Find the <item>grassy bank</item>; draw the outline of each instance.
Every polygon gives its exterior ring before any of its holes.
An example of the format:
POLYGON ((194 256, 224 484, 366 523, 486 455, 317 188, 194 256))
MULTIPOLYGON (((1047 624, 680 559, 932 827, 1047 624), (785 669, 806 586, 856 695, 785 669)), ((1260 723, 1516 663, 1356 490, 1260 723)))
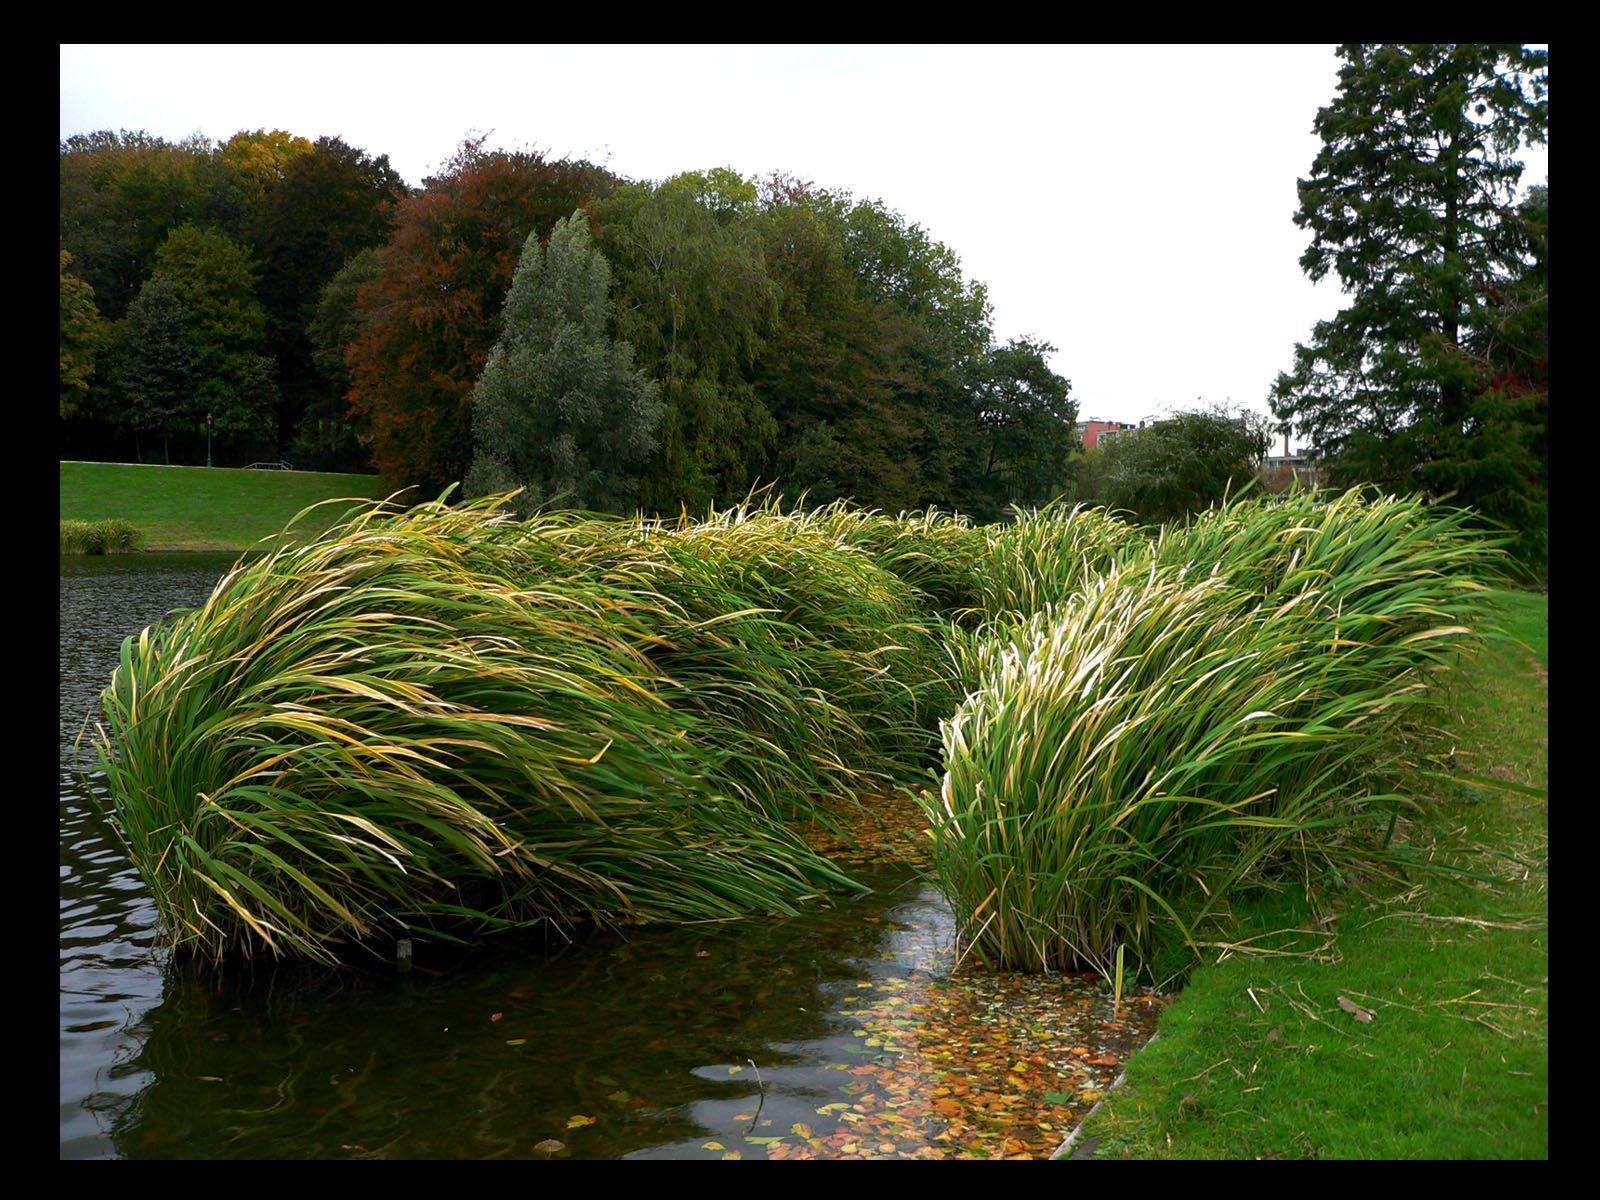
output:
MULTIPOLYGON (((345 497, 382 498, 386 492, 377 476, 306 472, 73 462, 61 462, 60 467, 60 516, 63 521, 99 522, 117 517, 128 522, 142 535, 141 548, 152 551, 231 551, 252 548, 262 539, 278 535, 297 512, 321 500, 345 497)), ((339 509, 332 505, 320 525, 330 525, 339 509)))
POLYGON ((1127 1083, 1085 1127, 1104 1156, 1118 1158, 1543 1158, 1548 1156, 1547 817, 1547 596, 1506 592, 1502 601, 1510 630, 1527 648, 1503 644, 1462 669, 1438 760, 1447 779, 1418 779, 1415 793, 1427 805, 1404 835, 1429 860, 1453 862, 1474 872, 1454 883, 1417 873, 1410 879, 1351 880, 1334 910, 1313 913, 1299 896, 1283 893, 1257 900, 1237 938, 1240 949, 1197 971, 1161 1021, 1161 1036, 1128 1064, 1127 1083), (1276 955, 1248 954, 1246 945, 1288 952, 1276 955))

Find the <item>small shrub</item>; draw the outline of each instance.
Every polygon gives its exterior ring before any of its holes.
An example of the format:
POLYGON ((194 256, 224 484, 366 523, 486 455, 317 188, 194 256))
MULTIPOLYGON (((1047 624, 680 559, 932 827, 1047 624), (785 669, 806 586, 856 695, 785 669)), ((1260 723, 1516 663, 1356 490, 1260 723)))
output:
POLYGON ((94 521, 64 519, 60 521, 60 554, 108 554, 136 552, 142 548, 143 534, 129 522, 118 517, 94 521))

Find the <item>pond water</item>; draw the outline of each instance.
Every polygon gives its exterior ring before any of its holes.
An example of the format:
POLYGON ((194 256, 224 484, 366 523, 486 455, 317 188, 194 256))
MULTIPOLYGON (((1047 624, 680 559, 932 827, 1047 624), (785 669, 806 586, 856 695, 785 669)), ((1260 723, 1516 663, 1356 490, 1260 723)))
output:
MULTIPOLYGON (((232 558, 207 554, 61 559, 60 1157, 67 1158, 685 1158, 829 1156, 855 1152, 852 1120, 874 1130, 872 1146, 880 1156, 922 1157, 976 1084, 916 1041, 911 1013, 950 1012, 953 923, 941 896, 905 867, 857 871, 874 891, 789 920, 761 919, 588 937, 568 946, 506 945, 467 955, 419 942, 409 975, 384 964, 340 970, 270 964, 214 970, 175 960, 162 948, 156 909, 101 809, 103 781, 74 745, 116 663, 121 640, 173 609, 201 602, 232 558), (908 1090, 939 1094, 941 1112, 907 1101, 908 1090), (908 1065, 938 1061, 938 1080, 907 1074, 908 1065)), ((1028 985, 1051 995, 987 1037, 1017 1073, 1033 1070, 1058 1090, 1075 1080, 1092 1100, 1121 1053, 1145 1040, 1155 1023, 1154 1005, 1117 1017, 1091 977, 1056 977, 1028 985), (1082 1015, 1081 1027, 1066 1030, 1046 1009, 1067 1005, 1082 1015)), ((965 1029, 997 1005, 965 995, 965 1029)), ((1035 1140, 1065 1134, 1047 1122, 1035 1140)))

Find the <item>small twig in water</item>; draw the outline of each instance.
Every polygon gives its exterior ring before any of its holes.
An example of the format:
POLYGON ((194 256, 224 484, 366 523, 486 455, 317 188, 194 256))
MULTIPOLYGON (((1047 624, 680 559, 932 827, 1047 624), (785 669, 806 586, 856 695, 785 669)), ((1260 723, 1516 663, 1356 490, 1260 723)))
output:
POLYGON ((764 1108, 765 1096, 764 1082, 761 1077, 759 1070, 752 1059, 747 1058, 747 1062, 755 1072, 758 1081, 759 1095, 757 1110, 751 1120, 750 1128, 745 1132, 747 1136, 754 1131, 759 1123, 761 1113, 764 1108))

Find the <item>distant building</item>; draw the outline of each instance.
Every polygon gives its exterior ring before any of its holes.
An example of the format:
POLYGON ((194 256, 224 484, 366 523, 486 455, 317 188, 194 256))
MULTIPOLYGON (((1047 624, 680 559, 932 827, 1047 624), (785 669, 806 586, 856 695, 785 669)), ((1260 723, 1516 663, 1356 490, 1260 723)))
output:
POLYGON ((1304 452, 1295 454, 1267 455, 1257 472, 1263 490, 1270 494, 1278 493, 1286 490, 1296 483, 1302 488, 1316 489, 1324 484, 1324 473, 1320 467, 1312 465, 1304 452))
POLYGON ((1102 437, 1113 437, 1119 433, 1137 428, 1135 425, 1121 422, 1092 420, 1078 422, 1076 428, 1086 449, 1094 449, 1102 437))

